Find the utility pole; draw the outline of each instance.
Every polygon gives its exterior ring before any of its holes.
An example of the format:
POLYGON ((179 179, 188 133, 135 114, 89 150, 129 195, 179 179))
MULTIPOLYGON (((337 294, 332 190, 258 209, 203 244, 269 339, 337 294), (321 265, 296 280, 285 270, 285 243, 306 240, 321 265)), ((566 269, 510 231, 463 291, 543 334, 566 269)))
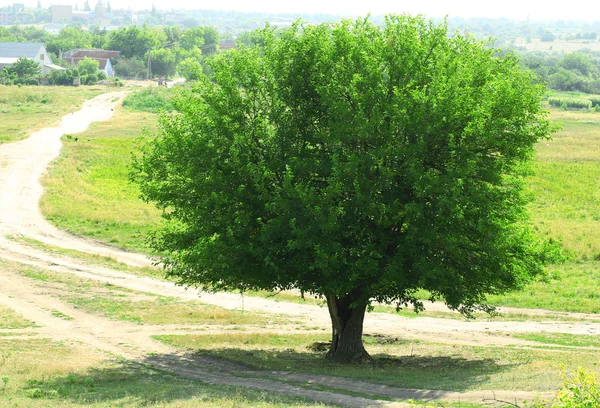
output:
POLYGON ((148 52, 148 61, 147 76, 147 80, 151 79, 150 78, 151 72, 151 57, 150 52, 151 54, 151 49, 149 49, 148 52))

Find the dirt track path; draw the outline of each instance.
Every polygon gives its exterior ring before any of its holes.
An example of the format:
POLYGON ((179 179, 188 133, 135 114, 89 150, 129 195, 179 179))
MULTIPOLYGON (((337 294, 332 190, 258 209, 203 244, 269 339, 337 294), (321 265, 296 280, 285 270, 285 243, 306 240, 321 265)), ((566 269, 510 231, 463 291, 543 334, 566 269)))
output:
MULTIPOLYGON (((0 271, 2 282, 0 289, 0 302, 12 308, 40 326, 34 333, 62 341, 78 341, 98 349, 138 360, 210 383, 237 385, 305 397, 309 399, 347 406, 408 406, 403 404, 371 400, 334 393, 305 389, 270 379, 236 377, 233 373, 308 382, 339 388, 366 392, 384 397, 455 401, 481 401, 492 394, 481 392, 454 393, 442 391, 408 390, 337 378, 293 373, 267 373, 195 356, 186 356, 149 337, 160 329, 109 320, 77 310, 52 296, 18 273, 0 271), (53 309, 73 317, 74 321, 66 321, 51 315, 53 309)), ((69 273, 135 290, 186 299, 198 299, 198 292, 177 287, 170 283, 86 264, 79 260, 38 250, 11 240, 10 236, 21 235, 56 246, 109 256, 132 265, 149 265, 149 261, 142 255, 125 252, 103 244, 73 236, 50 225, 41 215, 38 205, 42 190, 38 180, 48 165, 60 152, 62 134, 73 134, 84 131, 92 121, 109 120, 124 91, 100 96, 86 103, 82 110, 65 116, 57 127, 42 129, 24 141, 0 146, 0 258, 49 270, 69 273)), ((460 320, 425 318, 411 319, 389 314, 369 314, 365 323, 365 333, 389 335, 409 339, 432 340, 449 343, 487 345, 528 344, 505 336, 503 333, 540 331, 579 334, 600 333, 600 323, 528 322, 469 322, 460 320)), ((327 328, 330 324, 326 309, 315 305, 289 303, 225 293, 213 294, 201 293, 200 301, 232 309, 244 309, 292 316, 310 324, 327 328)), ((496 398, 511 401, 533 398, 535 393, 495 392, 496 398)))

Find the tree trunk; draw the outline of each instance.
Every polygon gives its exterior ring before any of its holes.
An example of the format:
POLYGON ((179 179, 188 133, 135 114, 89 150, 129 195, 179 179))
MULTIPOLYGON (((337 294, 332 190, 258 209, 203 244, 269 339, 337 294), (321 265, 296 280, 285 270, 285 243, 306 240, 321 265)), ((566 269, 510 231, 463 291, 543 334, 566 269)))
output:
POLYGON ((362 338, 364 317, 367 305, 359 305, 352 308, 350 307, 354 301, 358 300, 358 296, 349 294, 341 298, 331 295, 326 296, 329 311, 332 322, 332 341, 330 349, 327 354, 327 358, 335 361, 344 362, 360 362, 371 361, 371 358, 363 346, 362 338))

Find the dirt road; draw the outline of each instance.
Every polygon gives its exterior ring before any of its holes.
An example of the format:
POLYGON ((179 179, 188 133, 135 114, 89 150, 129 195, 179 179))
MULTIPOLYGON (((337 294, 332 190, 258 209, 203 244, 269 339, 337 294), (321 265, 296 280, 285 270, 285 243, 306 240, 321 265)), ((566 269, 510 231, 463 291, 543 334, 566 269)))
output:
MULTIPOLYGON (((56 246, 107 256, 132 265, 149 265, 149 261, 142 255, 127 252, 64 232, 49 224, 40 213, 38 205, 42 190, 38 180, 49 164, 59 154, 62 135, 83 132, 92 122, 110 119, 124 92, 103 94, 87 102, 81 110, 65 116, 57 126, 40 130, 24 141, 0 146, 0 259, 97 280, 130 289, 190 300, 194 299, 231 309, 243 309, 292 316, 313 326, 328 328, 330 323, 326 309, 316 305, 294 304, 255 297, 244 297, 229 293, 211 294, 182 289, 168 282, 132 275, 124 272, 87 264, 80 260, 35 249, 11 239, 15 236, 23 236, 56 246)), ((283 378, 292 382, 309 382, 339 389, 347 389, 388 398, 479 402, 492 396, 491 392, 455 392, 401 389, 345 379, 296 373, 264 372, 201 357, 184 355, 170 347, 151 339, 150 335, 165 332, 165 327, 142 326, 106 319, 78 310, 59 300, 46 289, 17 273, 1 270, 0 301, 41 327, 32 334, 61 341, 77 341, 94 348, 137 360, 209 383, 236 385, 299 396, 318 401, 352 407, 404 407, 410 405, 349 396, 340 393, 312 390, 276 381, 283 378), (53 316, 50 310, 57 310, 74 318, 70 322, 53 316)), ((443 341, 447 343, 487 345, 529 344, 504 335, 515 332, 556 332, 578 334, 600 333, 600 323, 528 322, 470 322, 462 320, 425 318, 412 319, 390 314, 374 313, 368 315, 365 322, 365 333, 388 335, 411 339, 443 341)), ((536 394, 495 391, 495 398, 511 401, 531 400, 536 394)), ((18 337, 20 332, 16 331, 12 334, 18 337)))

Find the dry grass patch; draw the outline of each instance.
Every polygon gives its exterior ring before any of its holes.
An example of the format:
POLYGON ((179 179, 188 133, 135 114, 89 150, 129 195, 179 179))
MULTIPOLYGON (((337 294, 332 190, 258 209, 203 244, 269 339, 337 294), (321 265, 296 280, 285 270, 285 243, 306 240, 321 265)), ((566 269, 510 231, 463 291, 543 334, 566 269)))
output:
POLYGON ((31 268, 23 268, 19 271, 25 276, 44 283, 44 286, 56 296, 82 310, 110 318, 142 324, 164 325, 169 324, 210 325, 229 325, 236 327, 247 325, 260 325, 285 324, 282 318, 248 311, 232 310, 205 304, 199 301, 183 301, 170 297, 166 297, 119 287, 108 283, 79 277, 64 273, 52 272, 31 268))
POLYGON ((34 323, 24 318, 13 310, 0 305, 0 329, 19 329, 26 328, 35 327, 34 323))

